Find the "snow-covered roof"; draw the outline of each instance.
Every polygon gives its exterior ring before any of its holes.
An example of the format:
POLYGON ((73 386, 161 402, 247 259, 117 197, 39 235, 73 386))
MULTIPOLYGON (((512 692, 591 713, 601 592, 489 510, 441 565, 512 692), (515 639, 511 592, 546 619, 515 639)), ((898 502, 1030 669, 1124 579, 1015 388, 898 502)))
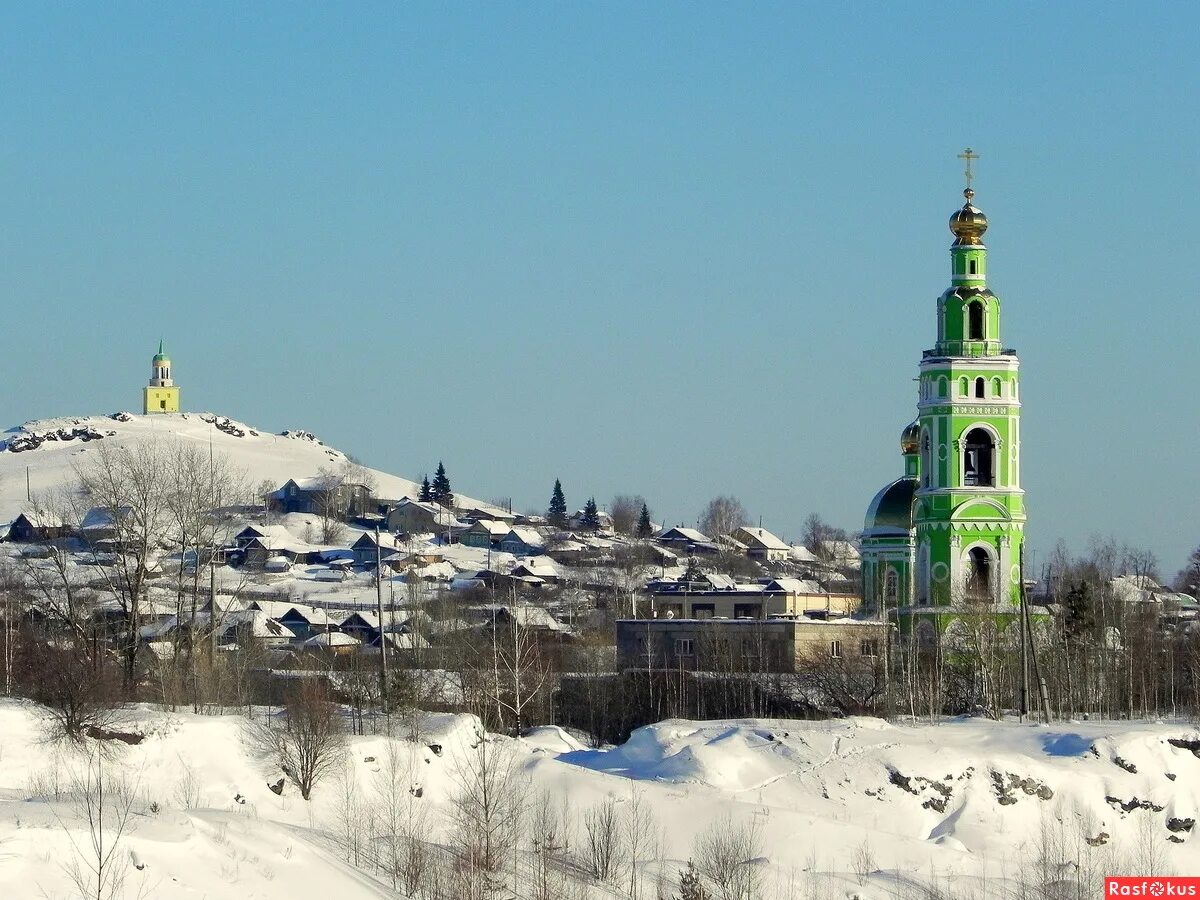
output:
POLYGON ((355 542, 352 546, 354 549, 367 548, 374 548, 377 543, 380 548, 385 548, 399 552, 403 545, 399 542, 395 536, 387 532, 380 532, 377 540, 376 533, 372 531, 368 531, 363 533, 355 542))
POLYGON ((692 542, 705 543, 711 542, 709 537, 696 529, 679 526, 665 529, 656 536, 656 540, 676 540, 680 539, 692 542))
POLYGON ((535 557, 524 557, 517 560, 510 574, 526 574, 541 578, 561 578, 562 572, 558 565, 551 559, 545 556, 537 556, 535 557))
POLYGON ((506 535, 505 539, 513 538, 520 541, 528 546, 539 547, 544 546, 544 540, 539 532, 531 528, 523 526, 512 526, 506 535))
POLYGON ((291 611, 295 611, 297 615, 312 625, 327 626, 331 624, 330 617, 324 609, 300 603, 293 603, 285 601, 261 600, 256 599, 250 604, 250 608, 260 610, 277 619, 282 619, 291 611))
POLYGON ((303 647, 323 648, 343 646, 361 646, 361 641, 352 635, 341 632, 332 631, 315 635, 303 642, 303 647))
POLYGON ((803 544, 792 544, 790 550, 792 559, 800 562, 815 563, 820 561, 818 557, 803 544))
POLYGON ((734 531, 733 536, 752 548, 760 548, 768 550, 791 551, 792 547, 763 527, 742 526, 734 531))
POLYGON ((790 577, 775 578, 767 583, 764 589, 768 592, 782 592, 790 594, 824 594, 818 582, 790 577))
POLYGON ((821 549, 833 558, 840 560, 856 560, 860 558, 860 551, 854 544, 848 541, 840 540, 825 540, 821 542, 821 549))
POLYGON ((469 530, 474 531, 486 531, 489 535, 501 538, 507 535, 512 528, 510 524, 503 521, 488 519, 480 519, 473 524, 469 530))
POLYGON ((547 610, 537 606, 522 603, 510 605, 500 604, 486 604, 482 608, 494 618, 502 613, 522 627, 533 628, 540 628, 551 631, 568 631, 567 627, 554 618, 547 610))
POLYGON ((32 526, 38 528, 60 528, 69 527, 69 523, 63 521, 63 517, 42 509, 27 509, 22 511, 14 517, 13 522, 22 517, 32 526))

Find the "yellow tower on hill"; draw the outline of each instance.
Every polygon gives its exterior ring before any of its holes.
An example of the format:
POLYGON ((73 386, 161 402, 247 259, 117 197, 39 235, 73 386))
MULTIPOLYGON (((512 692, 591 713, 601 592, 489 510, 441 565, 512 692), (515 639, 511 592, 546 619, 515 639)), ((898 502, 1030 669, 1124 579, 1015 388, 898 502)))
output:
POLYGON ((180 388, 174 384, 171 375, 171 361, 164 351, 161 339, 158 353, 152 358, 152 376, 148 386, 143 389, 144 399, 143 410, 144 414, 151 414, 180 412, 180 388))

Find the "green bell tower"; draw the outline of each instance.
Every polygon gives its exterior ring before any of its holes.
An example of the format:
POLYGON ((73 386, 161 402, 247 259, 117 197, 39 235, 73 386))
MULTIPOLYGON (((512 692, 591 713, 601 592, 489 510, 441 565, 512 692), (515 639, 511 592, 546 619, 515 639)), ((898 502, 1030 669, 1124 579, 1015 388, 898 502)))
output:
POLYGON ((1021 562, 1026 514, 1020 476, 1019 363, 1015 350, 1003 348, 1001 333, 1001 301, 987 286, 987 250, 982 241, 988 226, 986 215, 974 205, 970 164, 976 157, 969 149, 960 157, 967 160, 965 203, 948 220, 954 239, 951 249, 951 286, 937 299, 937 339, 934 348, 923 352, 919 373, 917 482, 913 504, 914 549, 912 605, 916 607, 993 608, 997 612, 1011 611, 1020 599, 1021 562))

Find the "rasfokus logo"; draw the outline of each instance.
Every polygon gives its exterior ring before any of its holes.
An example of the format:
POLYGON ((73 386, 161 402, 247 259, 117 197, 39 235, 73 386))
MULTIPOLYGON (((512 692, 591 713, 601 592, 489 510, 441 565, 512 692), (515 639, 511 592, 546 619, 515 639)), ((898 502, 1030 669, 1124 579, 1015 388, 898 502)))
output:
POLYGON ((1126 876, 1122 877, 1105 877, 1105 897, 1144 897, 1149 898, 1200 897, 1200 877, 1155 877, 1126 876))

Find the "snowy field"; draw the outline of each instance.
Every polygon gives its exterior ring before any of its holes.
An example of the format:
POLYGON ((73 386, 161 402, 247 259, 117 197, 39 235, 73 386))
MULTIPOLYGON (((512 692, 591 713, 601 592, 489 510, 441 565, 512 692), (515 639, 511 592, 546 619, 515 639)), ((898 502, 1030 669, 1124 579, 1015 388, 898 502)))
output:
MULTIPOLYGON (((706 829, 753 829, 760 833, 749 864, 761 876, 761 897, 919 897, 935 886, 943 897, 1012 897, 1023 877, 1094 877, 1152 869, 1180 874, 1200 874, 1200 838, 1194 825, 1200 800, 1200 729, 1190 725, 1154 723, 1080 723, 1047 727, 965 720, 932 725, 893 725, 872 718, 822 722, 773 721, 667 722, 641 729, 623 746, 592 751, 556 727, 537 729, 522 740, 491 736, 491 747, 510 754, 529 806, 545 791, 565 812, 568 823, 565 856, 582 851, 581 819, 611 796, 623 812, 639 802, 648 810, 660 850, 644 849, 636 861, 648 884, 639 896, 652 898, 659 871, 672 882, 706 829)), ((123 897, 339 899, 396 896, 388 879, 348 862, 345 808, 353 807, 356 821, 387 806, 385 782, 400 783, 407 815, 423 817, 422 836, 432 845, 450 845, 452 799, 479 735, 477 720, 465 715, 425 715, 417 740, 366 736, 350 738, 342 770, 321 780, 307 803, 289 781, 278 796, 269 786, 283 777, 277 763, 246 740, 246 716, 205 716, 138 708, 127 713, 124 729, 147 735, 136 747, 116 743, 104 770, 110 786, 124 780, 137 791, 132 816, 116 857, 128 864, 123 897)), ((89 846, 91 832, 70 783, 88 764, 81 752, 45 742, 42 712, 28 703, 0 700, 0 898, 74 897, 68 868, 89 846)), ((626 897, 618 888, 592 883, 589 897, 626 897)), ((515 875, 515 896, 530 896, 515 875)))

